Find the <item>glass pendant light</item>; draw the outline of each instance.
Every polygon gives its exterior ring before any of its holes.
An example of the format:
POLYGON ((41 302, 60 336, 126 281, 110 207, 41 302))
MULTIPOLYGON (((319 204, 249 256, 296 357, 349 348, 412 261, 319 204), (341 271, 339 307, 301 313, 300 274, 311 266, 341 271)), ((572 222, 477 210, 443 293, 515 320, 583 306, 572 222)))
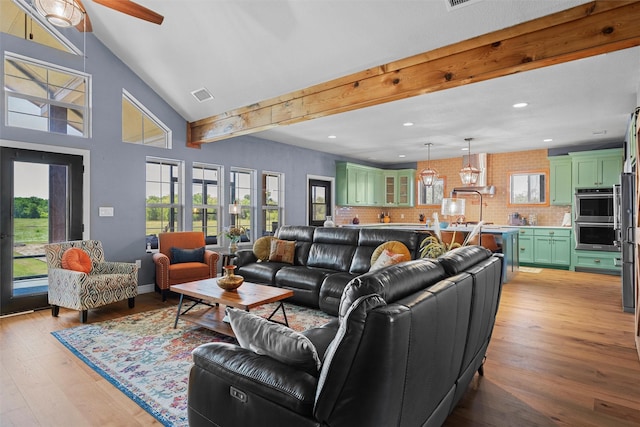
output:
POLYGON ((426 143, 428 150, 428 161, 427 168, 420 172, 419 177, 424 186, 428 187, 432 187, 438 177, 438 172, 430 167, 430 149, 433 144, 431 143, 426 143))
POLYGON ((462 168, 459 173, 461 180, 463 185, 467 186, 474 185, 477 183, 480 174, 480 170, 472 166, 470 162, 471 160, 471 156, 470 143, 473 138, 465 138, 468 144, 468 161, 467 165, 462 168))
POLYGON ((75 0, 35 0, 35 6, 38 12, 52 24, 59 27, 71 27, 79 24, 83 17, 83 11, 79 6, 75 0))

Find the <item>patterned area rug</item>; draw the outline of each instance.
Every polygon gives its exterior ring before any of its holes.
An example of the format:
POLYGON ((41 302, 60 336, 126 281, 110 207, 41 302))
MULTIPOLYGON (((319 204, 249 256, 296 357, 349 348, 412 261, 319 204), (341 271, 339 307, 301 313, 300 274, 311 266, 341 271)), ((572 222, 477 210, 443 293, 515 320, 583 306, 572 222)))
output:
MULTIPOLYGON (((183 320, 179 321, 177 329, 173 328, 177 306, 169 308, 140 313, 113 320, 52 332, 55 337, 78 357, 166 426, 187 426, 187 395, 188 377, 192 362, 191 351, 200 345, 209 342, 235 342, 234 338, 224 336, 183 320)), ((298 331, 321 325, 330 320, 331 316, 317 310, 285 304, 289 326, 298 331)), ((252 313, 267 316, 276 308, 275 303, 252 309, 252 313)), ((283 321, 282 314, 278 310, 273 320, 283 321)))

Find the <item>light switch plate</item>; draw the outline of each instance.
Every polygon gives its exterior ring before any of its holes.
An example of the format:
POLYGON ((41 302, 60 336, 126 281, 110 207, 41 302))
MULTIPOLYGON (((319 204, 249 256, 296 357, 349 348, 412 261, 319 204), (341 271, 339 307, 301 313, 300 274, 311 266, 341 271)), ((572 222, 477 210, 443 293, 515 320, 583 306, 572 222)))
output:
POLYGON ((99 207, 99 215, 100 217, 104 217, 108 216, 110 217, 114 216, 114 208, 112 207, 99 207))

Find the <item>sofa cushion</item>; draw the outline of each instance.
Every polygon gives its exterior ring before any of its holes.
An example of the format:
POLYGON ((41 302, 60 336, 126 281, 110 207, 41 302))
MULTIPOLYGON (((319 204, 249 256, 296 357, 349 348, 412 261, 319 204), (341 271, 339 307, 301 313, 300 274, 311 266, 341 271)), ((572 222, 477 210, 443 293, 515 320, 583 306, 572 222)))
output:
POLYGON ((171 264, 175 264, 193 262, 197 262, 201 263, 204 262, 204 255, 205 247, 203 247, 192 249, 186 249, 174 247, 171 247, 170 250, 171 255, 170 260, 171 264))
POLYGON ((76 247, 72 247, 64 251, 61 260, 61 264, 63 268, 70 270, 81 272, 88 274, 92 271, 92 262, 90 257, 85 251, 80 248, 76 247))
POLYGON ((407 261, 405 254, 392 252, 388 249, 384 249, 382 252, 372 264, 370 271, 375 271, 380 269, 386 267, 396 264, 403 261, 407 261))
POLYGON ((316 376, 322 364, 314 345, 307 337, 283 325, 272 322, 264 318, 242 310, 230 308, 227 311, 233 331, 241 347, 251 350, 259 354, 268 356, 280 361, 285 364, 296 367, 316 376))
POLYGON ((441 264, 449 276, 450 275, 455 275, 488 258, 492 255, 491 251, 480 246, 464 246, 450 251, 437 258, 437 262, 441 264))
POLYGON ((278 239, 272 239, 270 243, 270 248, 269 261, 280 262, 288 264, 293 264, 296 245, 296 241, 289 241, 278 239))
POLYGON ((358 276, 358 274, 346 272, 337 272, 326 277, 320 288, 319 297, 319 306, 321 310, 330 315, 337 316, 338 314, 340 304, 340 300, 347 284, 354 278, 358 276))
POLYGON ((269 258, 271 250, 271 241, 275 238, 272 236, 265 236, 258 238, 255 242, 253 246, 253 251, 257 259, 261 261, 267 261, 269 258))
POLYGON ((254 262, 241 266, 235 273, 242 275, 246 281, 258 283, 275 284, 275 274, 282 268, 289 265, 289 264, 274 262, 254 262))
POLYGON ((198 280, 206 278, 209 278, 209 267, 207 264, 198 262, 183 262, 185 263, 171 264, 168 266, 168 270, 171 284, 179 283, 183 283, 186 281, 198 280))

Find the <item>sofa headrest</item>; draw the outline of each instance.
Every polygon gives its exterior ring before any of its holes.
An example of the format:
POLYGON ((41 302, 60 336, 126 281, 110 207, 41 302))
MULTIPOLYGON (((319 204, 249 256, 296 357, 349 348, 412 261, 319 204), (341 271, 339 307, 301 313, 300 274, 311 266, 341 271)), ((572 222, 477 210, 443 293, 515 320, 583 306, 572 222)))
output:
POLYGON ((360 230, 358 244, 361 246, 378 246, 381 242, 392 241, 400 241, 413 253, 418 244, 418 234, 412 231, 388 229, 370 228, 371 229, 364 228, 360 230))
POLYGON ((278 228, 276 233, 276 237, 283 240, 309 242, 313 242, 313 235, 316 227, 310 226, 290 226, 286 225, 278 228))
POLYGON ((437 258, 437 262, 440 263, 448 275, 455 275, 466 270, 472 266, 488 258, 492 255, 492 252, 481 246, 465 246, 463 247, 457 248, 437 258))
POLYGON ((375 271, 366 273, 351 280, 344 290, 340 303, 339 316, 342 317, 354 301, 363 295, 378 294, 388 303, 392 303, 419 290, 436 283, 445 277, 445 272, 442 266, 433 260, 427 259, 418 259, 397 264, 375 271))
POLYGON ((313 243, 324 243, 342 245, 347 245, 356 246, 358 242, 359 229, 328 227, 316 227, 313 239, 313 243))

